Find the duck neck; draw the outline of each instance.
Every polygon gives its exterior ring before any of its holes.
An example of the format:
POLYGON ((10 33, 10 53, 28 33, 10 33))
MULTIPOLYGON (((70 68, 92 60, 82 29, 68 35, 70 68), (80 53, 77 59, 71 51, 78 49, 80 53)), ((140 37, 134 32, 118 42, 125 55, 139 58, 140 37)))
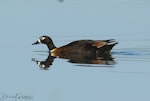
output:
POLYGON ((48 49, 51 50, 55 48, 56 48, 56 47, 53 42, 51 42, 47 44, 48 49))

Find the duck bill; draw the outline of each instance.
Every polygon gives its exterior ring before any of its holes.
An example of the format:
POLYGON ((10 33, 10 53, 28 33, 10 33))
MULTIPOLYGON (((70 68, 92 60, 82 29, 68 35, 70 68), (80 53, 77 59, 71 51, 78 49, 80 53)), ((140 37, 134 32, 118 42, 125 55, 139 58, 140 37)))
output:
POLYGON ((33 45, 40 44, 37 40, 36 42, 31 45, 33 45))

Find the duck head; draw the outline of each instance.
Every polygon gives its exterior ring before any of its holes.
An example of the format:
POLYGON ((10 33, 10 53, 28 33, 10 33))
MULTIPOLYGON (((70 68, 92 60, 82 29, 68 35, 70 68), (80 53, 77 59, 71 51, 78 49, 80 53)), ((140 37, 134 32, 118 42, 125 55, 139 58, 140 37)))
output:
POLYGON ((49 36, 41 36, 36 42, 31 45, 42 44, 46 44, 50 51, 51 50, 53 49, 56 48, 52 40, 49 36))

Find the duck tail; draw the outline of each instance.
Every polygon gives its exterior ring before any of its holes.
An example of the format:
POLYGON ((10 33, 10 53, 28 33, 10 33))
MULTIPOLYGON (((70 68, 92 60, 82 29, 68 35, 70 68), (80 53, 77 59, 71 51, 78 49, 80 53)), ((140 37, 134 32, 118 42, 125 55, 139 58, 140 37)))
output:
POLYGON ((111 40, 106 40, 104 41, 108 43, 107 44, 100 48, 99 51, 102 53, 106 53, 106 54, 110 52, 113 47, 117 44, 119 43, 117 42, 113 39, 109 39, 111 40))
POLYGON ((108 44, 111 43, 116 43, 116 40, 114 39, 110 39, 108 40, 102 40, 104 41, 108 43, 108 44))

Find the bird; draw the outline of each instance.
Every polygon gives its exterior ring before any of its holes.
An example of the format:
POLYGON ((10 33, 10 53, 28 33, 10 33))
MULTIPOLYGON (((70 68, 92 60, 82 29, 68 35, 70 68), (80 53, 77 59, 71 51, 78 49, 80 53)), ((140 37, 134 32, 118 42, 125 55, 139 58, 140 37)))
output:
POLYGON ((86 57, 90 56, 94 56, 98 55, 103 56, 106 54, 109 54, 112 48, 117 44, 119 43, 114 40, 116 39, 102 40, 80 40, 74 41, 66 45, 60 47, 56 47, 55 44, 54 44, 52 39, 48 36, 44 35, 44 36, 39 37, 39 39, 34 43, 31 45, 42 44, 46 44, 50 52, 51 56, 58 57, 67 58, 68 56, 77 54, 77 56, 88 56, 86 57))

